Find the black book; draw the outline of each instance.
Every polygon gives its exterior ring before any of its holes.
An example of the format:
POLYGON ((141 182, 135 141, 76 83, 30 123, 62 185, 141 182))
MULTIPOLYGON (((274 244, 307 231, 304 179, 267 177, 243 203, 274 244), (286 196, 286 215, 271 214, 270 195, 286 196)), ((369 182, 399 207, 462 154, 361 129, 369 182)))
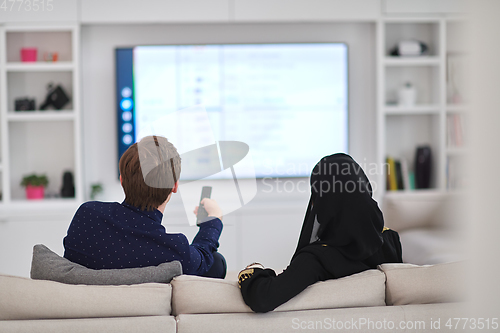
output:
POLYGON ((397 186, 398 190, 404 190, 404 184, 402 171, 401 162, 398 160, 395 161, 395 166, 396 176, 397 186))

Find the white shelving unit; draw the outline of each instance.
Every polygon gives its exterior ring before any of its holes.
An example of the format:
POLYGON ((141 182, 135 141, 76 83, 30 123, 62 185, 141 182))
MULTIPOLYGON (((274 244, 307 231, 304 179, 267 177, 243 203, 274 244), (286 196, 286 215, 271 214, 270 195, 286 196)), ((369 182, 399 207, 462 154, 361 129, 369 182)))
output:
POLYGON ((385 115, 407 115, 430 114, 438 114, 440 109, 439 105, 427 105, 423 104, 421 105, 408 107, 392 106, 386 106, 383 111, 385 115))
MULTIPOLYGON (((465 23, 465 19, 442 16, 430 17, 407 17, 383 17, 377 23, 377 108, 378 134, 378 162, 384 165, 388 156, 397 159, 405 159, 410 167, 410 172, 414 172, 415 152, 418 145, 430 145, 432 152, 432 166, 431 189, 422 192, 442 191, 458 188, 463 185, 456 186, 457 180, 451 177, 461 178, 461 174, 451 175, 453 168, 460 164, 459 160, 468 151, 462 147, 452 147, 449 143, 449 131, 447 118, 452 114, 464 114, 469 107, 463 102, 467 100, 463 93, 467 88, 457 89, 456 84, 450 81, 450 75, 458 76, 458 74, 450 74, 450 58, 456 55, 466 60, 466 54, 463 49, 463 32, 459 31, 465 23), (390 51, 400 40, 417 39, 427 44, 429 49, 426 55, 414 57, 405 57, 391 56, 390 51), (417 100, 414 106, 398 106, 397 101, 397 89, 407 82, 411 82, 417 90, 417 100)), ((378 197, 383 198, 386 192, 386 173, 378 175, 378 197)), ((408 195, 408 191, 392 191, 389 195, 408 195)))
POLYGON ((38 25, 34 26, 6 25, 0 29, 0 126, 0 169, 1 175, 0 190, 2 194, 1 204, 7 211, 25 211, 45 209, 59 210, 63 208, 73 209, 83 201, 83 191, 81 161, 80 105, 79 40, 79 25, 56 26, 38 25), (14 100, 21 97, 35 98, 37 110, 43 102, 47 92, 46 86, 50 83, 61 85, 70 98, 70 102, 61 110, 50 110, 14 111, 14 100), (20 185, 23 176, 31 173, 46 174, 49 180, 45 200, 26 200, 24 190, 20 185), (75 198, 60 198, 59 194, 62 184, 62 179, 64 171, 71 171, 75 180, 75 198), (37 62, 21 62, 19 50, 23 47, 34 47, 38 48, 37 62), (58 62, 44 62, 43 57, 45 52, 58 52, 58 62))
POLYGON ((408 58, 402 57, 387 56, 383 58, 384 65, 389 66, 438 66, 440 63, 440 59, 435 56, 431 56, 409 57, 408 58))
POLYGON ((6 70, 9 72, 15 72, 46 71, 52 71, 50 72, 59 71, 72 71, 76 68, 72 62, 62 62, 48 63, 32 63, 14 62, 6 64, 6 70))

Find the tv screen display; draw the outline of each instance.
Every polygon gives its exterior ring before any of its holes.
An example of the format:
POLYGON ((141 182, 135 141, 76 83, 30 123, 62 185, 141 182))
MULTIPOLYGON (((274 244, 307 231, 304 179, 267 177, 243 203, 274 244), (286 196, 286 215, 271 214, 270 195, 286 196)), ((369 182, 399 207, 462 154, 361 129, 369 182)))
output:
MULTIPOLYGON (((345 43, 294 43, 290 44, 229 44, 140 46, 116 49, 116 84, 118 139, 118 151, 119 157, 132 144, 150 133, 151 125, 166 114, 201 104, 208 114, 211 130, 216 140, 241 141, 249 145, 256 177, 304 177, 309 175, 313 167, 321 157, 338 152, 348 152, 348 49, 345 43)), ((196 120, 188 116, 179 120, 176 132, 165 135, 176 146, 182 146, 184 141, 197 136, 196 120)))

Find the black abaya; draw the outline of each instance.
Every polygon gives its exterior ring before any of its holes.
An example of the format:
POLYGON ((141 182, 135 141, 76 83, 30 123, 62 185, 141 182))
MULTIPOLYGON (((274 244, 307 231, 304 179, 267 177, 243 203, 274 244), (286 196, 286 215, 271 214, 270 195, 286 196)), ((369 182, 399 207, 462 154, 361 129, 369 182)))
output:
POLYGON ((372 198, 372 190, 368 179, 359 165, 347 154, 335 154, 323 158, 314 168, 311 175, 311 197, 302 228, 297 248, 287 269, 277 276, 272 269, 261 269, 255 268, 242 271, 239 282, 244 301, 254 312, 265 312, 273 310, 293 297, 315 282, 338 278, 375 268, 378 264, 402 262, 401 246, 397 232, 384 228, 383 216, 377 204, 372 198))

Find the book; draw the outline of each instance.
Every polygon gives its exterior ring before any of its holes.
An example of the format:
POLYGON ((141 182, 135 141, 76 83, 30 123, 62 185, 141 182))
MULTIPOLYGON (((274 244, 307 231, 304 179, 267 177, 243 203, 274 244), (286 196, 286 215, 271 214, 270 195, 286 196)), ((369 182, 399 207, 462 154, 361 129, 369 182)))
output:
POLYGON ((394 161, 395 165, 396 178, 397 188, 399 190, 404 190, 403 177, 402 172, 402 168, 400 160, 396 160, 394 161))
POLYGON ((387 167, 387 190, 396 190, 398 189, 397 182, 396 171, 395 162, 393 158, 391 157, 387 157, 386 161, 387 167))
POLYGON ((401 170, 402 174, 403 186, 404 190, 408 190, 412 189, 410 185, 410 176, 408 164, 406 159, 402 157, 401 162, 401 170))
POLYGON ((414 172, 409 172, 409 181, 410 189, 413 190, 416 188, 415 181, 415 176, 414 172))

